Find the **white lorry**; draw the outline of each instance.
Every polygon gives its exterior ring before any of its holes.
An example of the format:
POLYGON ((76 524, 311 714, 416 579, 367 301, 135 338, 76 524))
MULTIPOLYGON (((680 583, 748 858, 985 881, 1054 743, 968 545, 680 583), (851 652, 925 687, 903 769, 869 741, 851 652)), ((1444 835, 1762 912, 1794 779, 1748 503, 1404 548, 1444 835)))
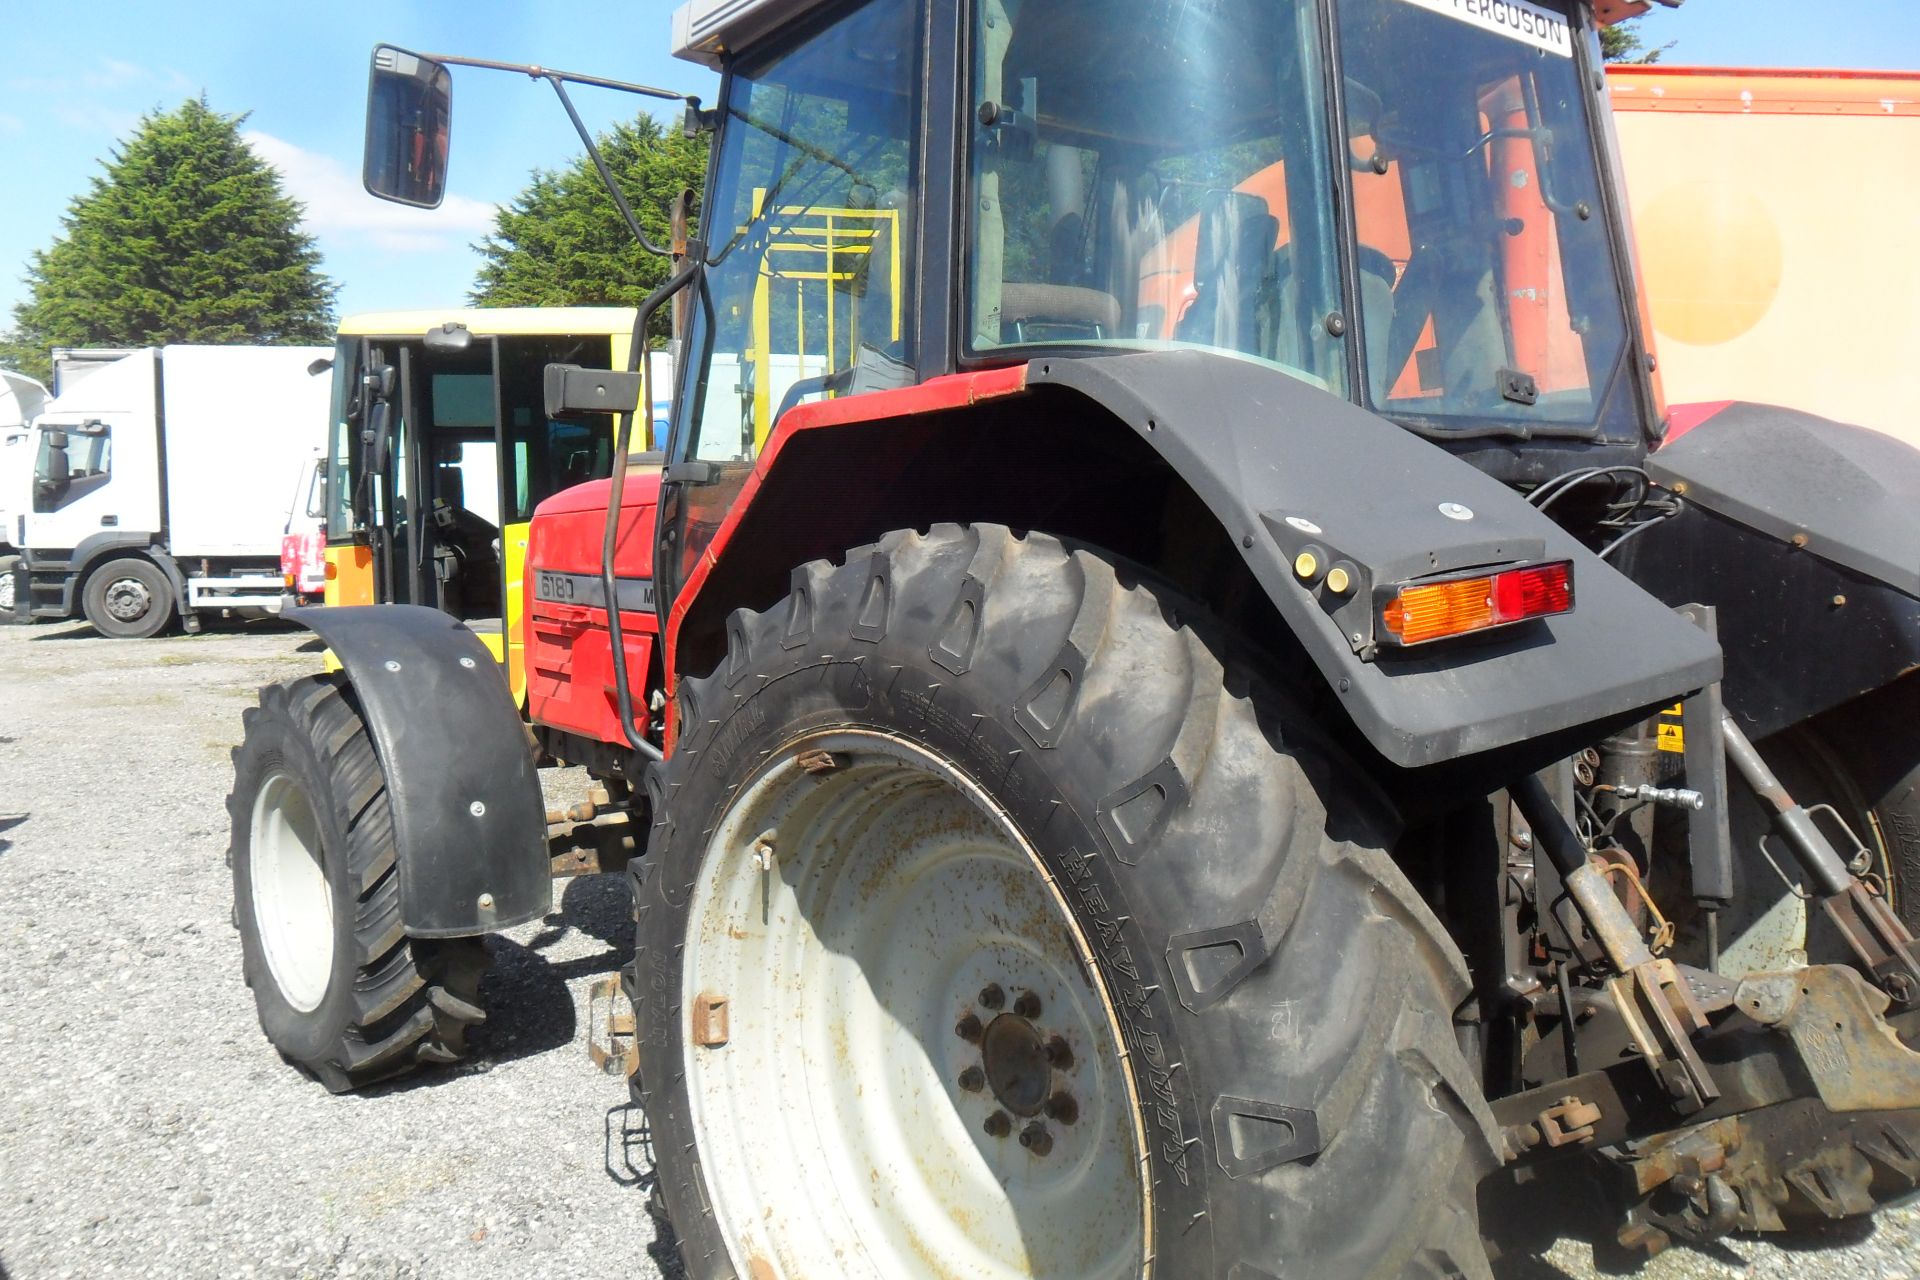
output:
POLYGON ((329 348, 171 346, 134 350, 103 363, 95 352, 56 352, 56 390, 33 424, 34 463, 21 557, 14 571, 15 615, 49 620, 81 614, 104 636, 145 638, 162 630, 177 616, 193 632, 206 611, 279 612, 283 590, 280 559, 289 488, 326 434, 329 348))
POLYGON ((13 610, 13 568, 24 540, 24 523, 31 483, 33 448, 30 424, 42 409, 48 395, 41 383, 13 371, 0 370, 0 621, 8 620, 13 610))

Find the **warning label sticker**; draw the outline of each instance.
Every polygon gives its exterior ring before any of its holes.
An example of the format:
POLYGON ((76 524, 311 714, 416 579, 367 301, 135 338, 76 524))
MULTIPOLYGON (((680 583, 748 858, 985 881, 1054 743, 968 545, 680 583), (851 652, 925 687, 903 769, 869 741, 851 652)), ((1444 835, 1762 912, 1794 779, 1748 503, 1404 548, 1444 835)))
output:
POLYGON ((1568 18, 1527 0, 1402 0, 1402 2, 1455 18, 1562 57, 1572 58, 1572 40, 1568 18))

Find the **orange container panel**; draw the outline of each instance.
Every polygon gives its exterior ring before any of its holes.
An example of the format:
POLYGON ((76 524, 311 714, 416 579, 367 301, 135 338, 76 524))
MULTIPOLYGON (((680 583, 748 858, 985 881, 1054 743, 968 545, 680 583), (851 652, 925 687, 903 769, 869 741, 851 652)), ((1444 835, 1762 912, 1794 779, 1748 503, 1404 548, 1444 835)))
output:
POLYGON ((1611 92, 1645 287, 1648 292, 1667 400, 1673 405, 1734 399, 1780 404, 1885 431, 1920 444, 1920 134, 1920 74, 1658 67, 1610 67, 1611 92))

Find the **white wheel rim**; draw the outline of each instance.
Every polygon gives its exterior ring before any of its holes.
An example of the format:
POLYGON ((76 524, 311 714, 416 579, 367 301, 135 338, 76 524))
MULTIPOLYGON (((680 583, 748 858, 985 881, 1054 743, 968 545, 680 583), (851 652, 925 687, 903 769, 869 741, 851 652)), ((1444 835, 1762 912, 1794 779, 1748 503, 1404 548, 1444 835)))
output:
POLYGON ((681 991, 688 1016, 685 1063, 692 1118, 715 1215, 740 1275, 902 1280, 907 1277, 1121 1277, 1141 1274, 1150 1213, 1140 1174, 1146 1149, 1109 999, 1086 959, 1092 953, 1031 849, 981 791, 917 747, 875 733, 843 732, 789 745, 744 787, 711 838, 692 904, 681 991), (1058 1035, 1072 1060, 1057 1067, 1033 1055, 1058 1035), (809 774, 796 757, 831 751, 836 768, 809 774), (726 1042, 713 1046, 720 1017, 704 1013, 716 996, 725 1002, 726 1042), (969 1012, 983 1024, 979 1036, 963 1038, 960 1024, 969 1012), (1078 1115, 1058 1104, 1019 1114, 1064 1092, 1078 1115), (1004 1137, 986 1128, 996 1112, 1010 1121, 1004 1137), (1039 1125, 1047 1141, 1021 1144, 1028 1125, 1039 1125), (998 1010, 982 994, 991 983, 1004 993, 998 1010), (994 1078, 961 1087, 968 1067, 994 1078), (1029 991, 1039 1010, 1014 1011, 1029 991))
POLYGON ((152 606, 152 595, 146 585, 136 578, 128 577, 115 580, 108 585, 104 594, 107 611, 117 620, 124 622, 135 621, 145 616, 152 606))
POLYGON ((270 971, 284 999, 299 1012, 312 1012, 326 995, 334 957, 334 916, 332 896, 325 874, 317 822, 305 792, 284 772, 268 776, 257 794, 250 822, 249 870, 256 927, 270 971))
POLYGON ((13 577, 11 568, 0 570, 0 613, 11 612, 14 604, 15 594, 13 577))

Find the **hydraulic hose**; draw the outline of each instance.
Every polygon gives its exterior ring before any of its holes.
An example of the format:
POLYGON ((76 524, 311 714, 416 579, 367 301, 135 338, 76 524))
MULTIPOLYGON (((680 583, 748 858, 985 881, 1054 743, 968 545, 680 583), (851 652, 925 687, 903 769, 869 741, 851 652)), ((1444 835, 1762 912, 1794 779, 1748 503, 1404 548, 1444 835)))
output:
POLYGON ((664 759, 663 752, 636 729, 617 588, 615 562, 631 435, 638 413, 643 410, 650 416, 652 403, 651 362, 646 359, 646 329, 655 311, 696 276, 701 264, 691 258, 678 267, 668 280, 644 299, 637 312, 629 349, 628 371, 641 373, 641 400, 634 413, 625 414, 617 435, 602 548, 601 580, 607 615, 616 689, 616 700, 622 731, 630 747, 644 759, 655 763, 664 759))

